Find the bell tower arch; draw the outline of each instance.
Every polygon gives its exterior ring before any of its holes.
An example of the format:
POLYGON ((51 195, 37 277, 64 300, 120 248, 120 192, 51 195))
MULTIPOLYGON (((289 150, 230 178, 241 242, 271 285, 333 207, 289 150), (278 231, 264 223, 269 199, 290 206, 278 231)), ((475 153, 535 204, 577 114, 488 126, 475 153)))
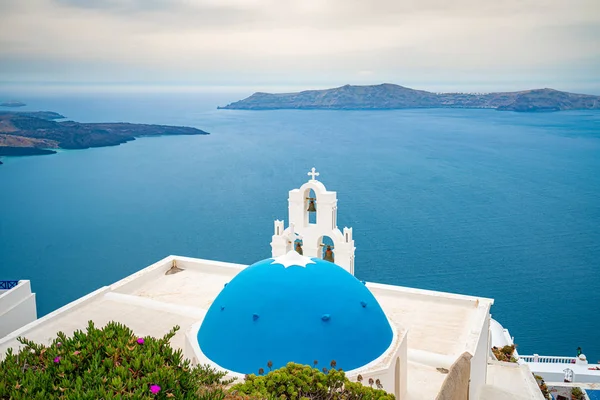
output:
POLYGON ((284 229, 284 221, 275 220, 275 231, 271 241, 272 257, 278 257, 295 248, 297 242, 301 241, 303 255, 316 258, 323 258, 325 254, 334 254, 334 262, 354 275, 354 260, 355 248, 351 228, 344 227, 343 232, 338 229, 337 222, 337 193, 333 191, 328 191, 321 181, 315 179, 320 175, 314 168, 307 174, 311 178, 299 188, 289 191, 288 210, 289 226, 284 229), (329 237, 334 244, 327 243, 331 246, 331 252, 324 251, 323 237, 329 237), (310 213, 316 213, 315 223, 311 223, 310 213))

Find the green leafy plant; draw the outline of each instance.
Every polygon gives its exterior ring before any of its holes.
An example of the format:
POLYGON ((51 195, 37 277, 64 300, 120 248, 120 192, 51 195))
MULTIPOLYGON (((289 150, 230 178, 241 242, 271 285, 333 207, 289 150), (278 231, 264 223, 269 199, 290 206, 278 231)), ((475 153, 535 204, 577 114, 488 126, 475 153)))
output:
POLYGON ((224 387, 233 381, 223 380, 226 374, 205 366, 191 367, 189 360, 183 359, 181 350, 174 350, 170 345, 170 341, 180 327, 175 327, 162 338, 137 337, 127 326, 111 321, 103 328, 98 330, 90 320, 86 332, 76 331, 71 338, 60 332, 48 347, 23 338, 17 338, 23 346, 16 355, 10 348, 0 363, 0 399, 49 399, 53 398, 68 399, 165 399, 169 398, 218 400, 226 397, 224 387))
MULTIPOLYGON (((234 385, 230 390, 229 396, 251 396, 255 398, 267 399, 274 398, 280 399, 301 400, 311 399, 318 400, 391 400, 395 397, 380 389, 364 386, 360 383, 352 382, 346 378, 345 373, 341 370, 333 368, 336 362, 331 362, 332 368, 325 373, 313 367, 288 362, 287 366, 270 372, 262 377, 252 374, 247 376, 245 382, 234 385)), ((379 381, 377 387, 381 387, 379 381)))
POLYGON ((571 396, 572 400, 584 400, 585 398, 585 396, 582 390, 578 387, 574 387, 571 391, 571 396))
MULTIPOLYGON (((90 321, 85 332, 78 330, 70 338, 60 331, 50 345, 46 346, 20 337, 18 341, 24 346, 16 353, 9 349, 0 364, 0 399, 28 400, 49 399, 84 400, 109 399, 170 399, 231 400, 299 399, 330 400, 392 400, 394 396, 383 391, 379 380, 368 379, 371 387, 349 381, 342 370, 336 370, 335 360, 330 363, 331 369, 324 368, 325 374, 316 368, 316 359, 313 367, 290 363, 286 367, 271 371, 273 363, 267 361, 268 375, 247 375, 245 381, 232 387, 233 379, 225 380, 226 374, 206 366, 193 367, 188 360, 183 359, 182 351, 171 348, 170 341, 180 328, 175 327, 162 338, 138 337, 128 327, 112 321, 100 330, 90 321)), ((262 367, 260 373, 265 374, 262 367)))
POLYGON ((492 347, 492 351, 498 361, 511 362, 516 363, 517 359, 513 355, 517 346, 514 344, 512 345, 507 345, 501 348, 496 347, 492 347))

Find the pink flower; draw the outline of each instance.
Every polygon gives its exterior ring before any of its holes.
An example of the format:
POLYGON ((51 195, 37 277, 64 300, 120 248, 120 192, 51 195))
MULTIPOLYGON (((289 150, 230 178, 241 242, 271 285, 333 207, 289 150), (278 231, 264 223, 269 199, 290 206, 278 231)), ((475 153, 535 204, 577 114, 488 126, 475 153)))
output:
POLYGON ((61 359, 60 355, 59 357, 58 355, 55 359, 54 357, 54 363, 59 363, 61 359))
POLYGON ((80 353, 80 351, 77 351, 73 352, 73 355, 79 355, 80 353))
POLYGON ((59 347, 63 344, 61 342, 57 342, 57 347, 59 347))
POLYGON ((160 386, 156 385, 151 385, 150 387, 150 391, 154 394, 156 394, 160 392, 161 388, 160 386))
MULTIPOLYGON (((138 344, 144 344, 144 339, 142 338, 138 338, 137 341, 138 344)), ((159 389, 160 391, 160 388, 159 389)))

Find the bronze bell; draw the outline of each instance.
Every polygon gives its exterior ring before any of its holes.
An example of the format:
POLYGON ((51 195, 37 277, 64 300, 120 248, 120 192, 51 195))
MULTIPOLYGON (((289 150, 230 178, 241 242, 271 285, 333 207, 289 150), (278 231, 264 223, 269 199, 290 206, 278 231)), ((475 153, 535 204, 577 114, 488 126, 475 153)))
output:
POLYGON ((315 200, 311 198, 309 200, 308 212, 316 212, 315 200))
POLYGON ((295 251, 301 255, 303 255, 303 250, 301 245, 300 242, 296 242, 295 251))
POLYGON ((333 252, 330 245, 328 245, 325 252, 323 260, 328 261, 334 263, 334 257, 333 252))

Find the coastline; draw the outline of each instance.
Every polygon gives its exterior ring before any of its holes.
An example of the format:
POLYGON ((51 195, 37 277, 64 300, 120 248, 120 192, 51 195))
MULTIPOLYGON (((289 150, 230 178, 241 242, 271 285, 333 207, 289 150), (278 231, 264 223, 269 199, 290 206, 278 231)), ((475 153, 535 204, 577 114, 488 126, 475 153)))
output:
POLYGON ((188 135, 209 135, 208 132, 192 127, 151 124, 119 123, 81 123, 73 121, 54 121, 65 116, 52 112, 0 112, 0 125, 2 129, 0 133, 0 157, 13 157, 55 154, 58 149, 73 150, 114 146, 129 142, 141 137, 188 135))

